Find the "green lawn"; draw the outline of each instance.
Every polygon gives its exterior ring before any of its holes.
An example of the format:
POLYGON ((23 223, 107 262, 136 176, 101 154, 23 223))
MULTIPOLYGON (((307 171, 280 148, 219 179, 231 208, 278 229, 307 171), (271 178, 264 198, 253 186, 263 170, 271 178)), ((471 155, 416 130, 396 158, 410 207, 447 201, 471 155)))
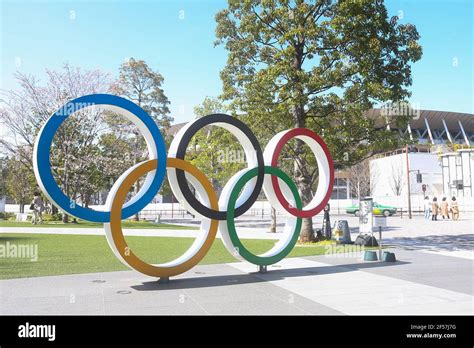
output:
MULTIPOLYGON (((71 228, 102 228, 104 224, 79 220, 77 223, 66 223, 53 221, 45 222, 42 224, 33 225, 31 222, 20 222, 16 221, 0 220, 0 227, 35 227, 42 228, 46 227, 71 228)), ((127 220, 122 222, 122 227, 128 229, 182 229, 191 230, 198 229, 198 227, 191 227, 179 225, 170 224, 166 224, 162 223, 158 224, 152 222, 144 221, 135 221, 127 220)))
MULTIPOLYGON (((129 269, 117 260, 110 249, 104 236, 84 235, 23 234, 16 234, 0 233, 0 246, 6 246, 7 242, 18 245, 37 245, 38 258, 35 262, 25 258, 8 258, 0 254, 0 279, 81 273, 116 271, 129 269)), ((147 237, 127 236, 127 241, 129 245, 139 257, 148 262, 155 263, 161 263, 172 260, 182 254, 193 242, 194 238, 158 237, 147 237)), ((211 264, 233 262, 237 261, 225 248, 220 239, 216 239, 209 252, 201 262, 201 264, 211 264)), ((295 246, 289 257, 320 255, 328 252, 328 242, 320 244, 295 246)), ((260 254, 270 249, 275 241, 269 240, 257 240, 249 239, 243 241, 246 247, 253 252, 260 254)), ((340 252, 341 250, 330 249, 331 252, 340 252)))

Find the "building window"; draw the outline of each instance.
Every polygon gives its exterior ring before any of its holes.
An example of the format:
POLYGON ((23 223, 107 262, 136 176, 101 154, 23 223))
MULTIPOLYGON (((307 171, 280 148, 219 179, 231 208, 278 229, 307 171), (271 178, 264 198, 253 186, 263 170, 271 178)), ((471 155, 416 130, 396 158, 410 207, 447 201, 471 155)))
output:
POLYGON ((331 195, 331 199, 348 199, 347 192, 347 179, 341 178, 335 178, 333 189, 333 191, 331 195))

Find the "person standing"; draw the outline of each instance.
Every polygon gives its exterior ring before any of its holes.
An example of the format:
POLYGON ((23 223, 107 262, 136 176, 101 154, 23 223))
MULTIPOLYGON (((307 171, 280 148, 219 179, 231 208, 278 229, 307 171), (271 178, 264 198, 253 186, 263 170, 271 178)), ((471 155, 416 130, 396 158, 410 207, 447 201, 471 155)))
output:
POLYGON ((450 209, 452 213, 452 219, 454 220, 458 220, 459 216, 459 208, 458 203, 456 199, 457 198, 453 196, 451 202, 450 209))
POLYGON ((431 205, 432 221, 437 221, 437 218, 439 206, 437 202, 437 198, 435 197, 434 197, 431 205))
POLYGON ((34 193, 34 198, 32 202, 33 211, 33 215, 32 222, 33 224, 42 223, 43 223, 43 220, 42 213, 44 209, 44 204, 40 194, 37 190, 34 193))
POLYGON ((424 203, 424 216, 425 220, 429 220, 431 213, 431 203, 428 196, 425 196, 424 203))
POLYGON ((445 218, 449 219, 449 214, 448 203, 446 197, 444 197, 443 196, 441 206, 440 204, 441 214, 444 221, 445 218))

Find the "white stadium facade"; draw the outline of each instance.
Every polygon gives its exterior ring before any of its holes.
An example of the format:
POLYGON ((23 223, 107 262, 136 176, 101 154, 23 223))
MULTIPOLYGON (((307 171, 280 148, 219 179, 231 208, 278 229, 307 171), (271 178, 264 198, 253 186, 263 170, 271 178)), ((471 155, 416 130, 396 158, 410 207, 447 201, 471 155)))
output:
MULTIPOLYGON (((393 205, 400 209, 406 210, 408 206, 408 185, 410 189, 410 199, 413 210, 422 210, 424 196, 451 199, 454 195, 458 200, 463 211, 473 211, 474 187, 474 114, 426 110, 418 110, 413 115, 408 125, 403 129, 392 129, 402 135, 410 137, 415 145, 377 155, 370 159, 370 177, 373 182, 371 186, 371 194, 378 203, 383 204, 393 205)), ((354 202, 347 173, 341 172, 340 176, 347 180, 337 180, 335 188, 336 197, 342 201, 333 200, 334 204, 341 208, 354 202), (336 192, 342 188, 346 185, 346 197, 336 192)), ((375 109, 369 112, 369 117, 376 119, 383 119, 383 110, 375 109)))

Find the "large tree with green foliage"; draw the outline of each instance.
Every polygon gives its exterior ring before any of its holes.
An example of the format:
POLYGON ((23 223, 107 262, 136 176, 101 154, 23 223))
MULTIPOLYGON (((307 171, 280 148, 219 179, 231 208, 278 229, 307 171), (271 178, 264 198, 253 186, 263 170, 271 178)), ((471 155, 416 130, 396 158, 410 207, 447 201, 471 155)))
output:
POLYGON ((163 76, 158 72, 151 69, 144 60, 137 60, 130 58, 119 67, 119 77, 112 87, 112 91, 116 94, 124 97, 134 102, 149 114, 161 128, 167 128, 173 120, 169 115, 169 106, 170 102, 166 96, 162 87, 164 80, 163 76))
MULTIPOLYGON (((215 126, 200 129, 193 137, 191 144, 189 160, 194 165, 204 172, 212 181, 213 186, 219 191, 221 190, 230 177, 245 166, 245 154, 237 142, 235 137, 223 128, 215 126)), ((194 112, 197 117, 201 117, 218 113, 228 113, 229 111, 226 105, 220 99, 216 98, 206 97, 201 104, 194 107, 194 112)))
MULTIPOLYGON (((169 115, 169 101, 162 88, 164 80, 163 76, 158 72, 153 70, 142 60, 137 60, 131 58, 122 64, 119 70, 119 78, 112 87, 112 91, 116 94, 124 97, 134 102, 148 113, 160 127, 163 136, 167 135, 164 129, 168 128, 173 120, 169 115)), ((122 141, 126 140, 129 142, 129 146, 133 151, 133 163, 138 163, 146 157, 147 153, 146 145, 143 138, 136 128, 129 123, 120 118, 112 116, 108 118, 109 124, 114 126, 115 130, 123 134, 118 136, 122 141)), ((140 180, 134 186, 135 193, 138 193, 140 186, 140 180)), ((139 220, 139 215, 135 214, 135 220, 139 220)))
MULTIPOLYGON (((217 13, 216 44, 224 45, 228 53, 227 63, 221 74, 224 87, 222 98, 231 101, 230 108, 249 116, 245 119, 253 128, 263 142, 277 132, 291 127, 307 127, 322 135, 328 144, 337 165, 342 166, 356 163, 378 150, 397 145, 400 140, 399 135, 377 125, 376 121, 365 116, 365 112, 376 103, 403 101, 410 94, 406 87, 412 84, 410 63, 419 60, 422 54, 417 30, 413 24, 399 24, 396 17, 389 17, 383 1, 365 0, 321 0, 307 1, 229 0, 227 8, 217 13)), ((299 189, 303 202, 308 203, 311 199, 318 174, 303 142, 296 140, 287 145, 282 156, 293 160, 293 177, 299 189)), ((301 237, 302 241, 313 240, 312 219, 304 219, 301 237)), ((399 125, 406 124, 407 118, 399 117, 392 121, 399 125)))

